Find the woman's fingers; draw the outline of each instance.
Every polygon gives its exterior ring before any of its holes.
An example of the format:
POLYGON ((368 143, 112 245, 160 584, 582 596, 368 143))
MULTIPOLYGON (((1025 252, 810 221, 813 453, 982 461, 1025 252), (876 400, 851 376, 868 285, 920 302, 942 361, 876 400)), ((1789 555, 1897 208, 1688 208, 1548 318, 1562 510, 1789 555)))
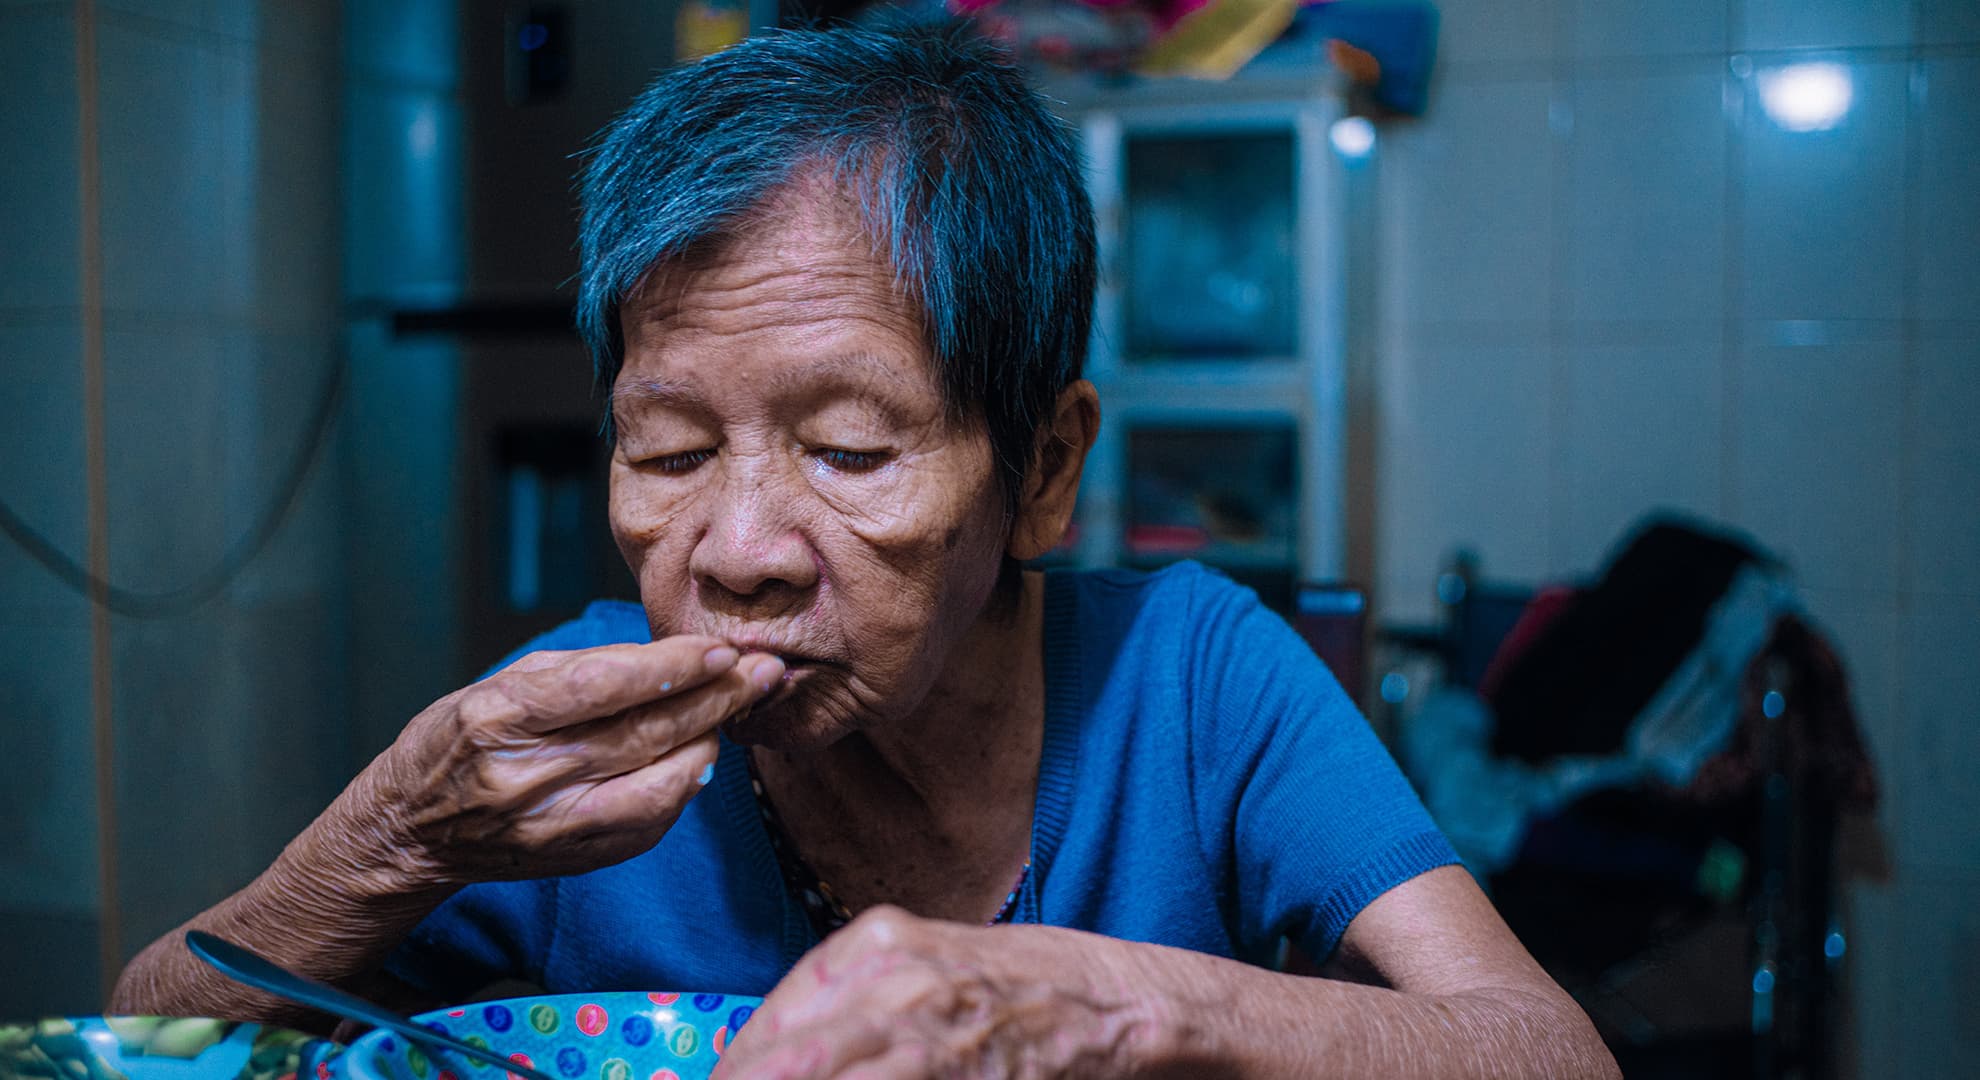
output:
POLYGON ((465 722, 487 729, 503 729, 521 736, 539 735, 616 713, 701 685, 735 668, 739 653, 717 638, 683 635, 641 645, 596 648, 564 654, 560 662, 524 667, 529 657, 464 692, 459 705, 465 722))
POLYGON ((702 785, 701 774, 716 758, 716 726, 745 709, 783 678, 784 663, 772 654, 739 655, 735 647, 713 637, 678 636, 651 643, 529 654, 502 671, 435 704, 411 726, 378 770, 382 804, 434 864, 459 880, 547 876, 593 869, 632 856, 656 842, 702 785))
POLYGON ((719 751, 719 738, 712 731, 678 747, 653 762, 588 787, 573 797, 568 812, 582 816, 589 827, 600 829, 638 831, 650 829, 657 823, 670 825, 674 815, 670 812, 659 822, 655 822, 656 810, 669 807, 675 812, 705 785, 702 779, 715 765, 719 751))
POLYGON ((584 775, 595 777, 615 776, 642 768, 685 743, 713 732, 720 723, 749 707, 782 678, 784 666, 778 658, 764 653, 745 657, 734 669, 692 690, 628 709, 620 714, 558 730, 546 738, 547 745, 572 747, 584 775))

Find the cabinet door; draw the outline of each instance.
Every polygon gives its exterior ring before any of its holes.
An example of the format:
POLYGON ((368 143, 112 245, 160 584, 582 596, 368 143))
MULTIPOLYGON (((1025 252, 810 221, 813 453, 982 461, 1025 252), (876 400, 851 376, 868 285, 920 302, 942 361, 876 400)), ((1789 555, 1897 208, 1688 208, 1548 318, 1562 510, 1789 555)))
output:
POLYGON ((1290 128, 1231 132, 1129 132, 1125 139, 1122 256, 1125 351, 1128 362, 1295 360, 1298 351, 1299 275, 1296 260, 1297 214, 1294 134, 1290 128))

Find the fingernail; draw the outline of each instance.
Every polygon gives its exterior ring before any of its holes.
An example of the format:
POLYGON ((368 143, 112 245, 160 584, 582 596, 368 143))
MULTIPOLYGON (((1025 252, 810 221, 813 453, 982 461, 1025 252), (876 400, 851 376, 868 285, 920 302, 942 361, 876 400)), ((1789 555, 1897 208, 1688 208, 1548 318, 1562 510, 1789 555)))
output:
POLYGON ((714 763, 707 764, 696 779, 699 786, 704 787, 711 783, 716 771, 716 767, 714 763))
POLYGON ((704 663, 709 670, 719 672, 733 666, 739 657, 738 651, 734 648, 726 645, 711 648, 704 656, 704 663))
POLYGON ((786 666, 780 658, 773 656, 765 656, 755 661, 750 679, 763 691, 770 691, 786 672, 786 666))

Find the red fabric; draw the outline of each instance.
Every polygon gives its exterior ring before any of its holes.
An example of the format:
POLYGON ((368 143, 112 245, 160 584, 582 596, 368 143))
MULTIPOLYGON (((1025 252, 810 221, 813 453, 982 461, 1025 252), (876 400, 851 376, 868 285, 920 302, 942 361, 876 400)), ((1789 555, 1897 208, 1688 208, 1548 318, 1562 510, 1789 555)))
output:
POLYGON ((1569 608, 1578 595, 1578 590, 1569 586, 1552 586, 1541 589, 1526 606, 1519 619, 1495 653, 1480 681, 1480 694, 1488 700, 1494 697, 1499 681, 1508 667, 1535 641, 1542 635, 1555 619, 1569 608))

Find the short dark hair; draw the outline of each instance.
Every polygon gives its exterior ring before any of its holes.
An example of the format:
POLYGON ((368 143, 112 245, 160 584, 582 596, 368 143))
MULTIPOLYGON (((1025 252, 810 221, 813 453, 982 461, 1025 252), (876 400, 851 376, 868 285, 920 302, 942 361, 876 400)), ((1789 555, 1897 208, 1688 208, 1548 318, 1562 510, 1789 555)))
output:
POLYGON ((996 48, 961 24, 897 24, 770 33, 661 75, 601 135, 581 175, 581 284, 576 318, 602 388, 609 390, 623 362, 619 307, 646 274, 746 231, 766 198, 807 169, 823 168, 856 199, 867 229, 881 242, 903 289, 917 305, 948 407, 961 419, 980 414, 986 424, 1010 508, 1015 508, 1041 425, 1049 421, 1060 393, 1082 373, 1091 322, 1096 264, 1093 217, 1072 129, 1049 110, 996 48))

